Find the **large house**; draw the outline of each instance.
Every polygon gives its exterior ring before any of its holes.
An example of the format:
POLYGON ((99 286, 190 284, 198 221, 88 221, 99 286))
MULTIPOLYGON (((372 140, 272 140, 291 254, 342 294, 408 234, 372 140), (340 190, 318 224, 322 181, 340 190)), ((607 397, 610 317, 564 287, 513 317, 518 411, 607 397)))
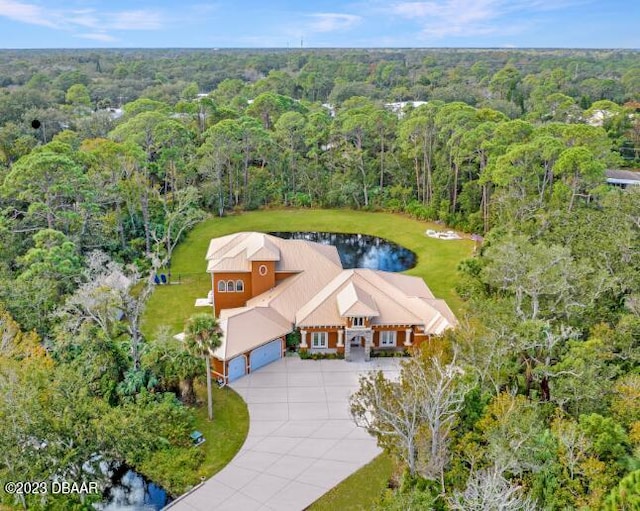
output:
POLYGON ((350 361, 358 352, 368 361, 371 349, 402 349, 422 342, 455 325, 455 317, 445 302, 435 298, 422 279, 401 274, 365 269, 343 269, 335 247, 302 240, 287 240, 259 232, 243 232, 212 239, 206 255, 207 270, 211 275, 212 303, 222 331, 222 345, 214 351, 213 372, 226 383, 285 355, 285 335, 297 330, 300 334, 300 349, 325 353, 343 353, 345 360, 350 361))

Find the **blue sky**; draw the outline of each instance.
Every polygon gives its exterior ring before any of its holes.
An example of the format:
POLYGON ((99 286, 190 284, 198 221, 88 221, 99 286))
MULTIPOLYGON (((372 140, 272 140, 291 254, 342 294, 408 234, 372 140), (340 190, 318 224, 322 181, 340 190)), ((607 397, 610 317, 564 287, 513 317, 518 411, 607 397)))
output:
POLYGON ((270 0, 222 0, 210 2, 199 0, 127 0, 0 0, 0 48, 177 47, 299 47, 302 39, 304 47, 559 47, 582 48, 640 48, 640 0, 432 0, 428 1, 372 0, 362 2, 270 0))

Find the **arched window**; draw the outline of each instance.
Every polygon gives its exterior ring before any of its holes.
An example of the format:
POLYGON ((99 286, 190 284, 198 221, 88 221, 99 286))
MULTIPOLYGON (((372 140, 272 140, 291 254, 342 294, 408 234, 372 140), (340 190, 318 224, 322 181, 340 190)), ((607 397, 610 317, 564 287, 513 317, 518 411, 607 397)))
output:
POLYGON ((236 283, 236 291, 239 292, 243 292, 244 290, 244 284, 242 280, 237 280, 236 283))
POLYGON ((226 292, 226 282, 221 280, 221 281, 218 282, 218 292, 226 292))
POLYGON ((230 281, 232 280, 228 281, 227 282, 227 290, 228 292, 232 292, 235 291, 235 286, 234 281, 230 281))

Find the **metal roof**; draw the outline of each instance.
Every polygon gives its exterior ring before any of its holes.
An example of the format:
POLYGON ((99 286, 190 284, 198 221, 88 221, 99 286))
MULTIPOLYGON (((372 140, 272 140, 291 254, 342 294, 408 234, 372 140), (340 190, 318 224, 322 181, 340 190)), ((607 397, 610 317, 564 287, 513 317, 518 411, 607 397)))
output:
POLYGON ((217 358, 227 360, 290 332, 296 327, 331 325, 343 325, 347 316, 368 316, 374 325, 418 325, 430 334, 439 334, 456 324, 455 317, 444 300, 436 299, 422 279, 418 277, 367 269, 344 270, 335 247, 302 240, 286 240, 262 233, 244 232, 211 240, 207 254, 208 271, 247 271, 256 258, 275 261, 276 271, 296 273, 277 283, 274 287, 247 301, 246 306, 232 309, 223 309, 220 314, 220 326, 223 333, 223 343, 214 353, 217 358))
POLYGON ((606 179, 608 183, 613 184, 640 185, 640 171, 625 170, 619 169, 606 169, 605 172, 606 179))

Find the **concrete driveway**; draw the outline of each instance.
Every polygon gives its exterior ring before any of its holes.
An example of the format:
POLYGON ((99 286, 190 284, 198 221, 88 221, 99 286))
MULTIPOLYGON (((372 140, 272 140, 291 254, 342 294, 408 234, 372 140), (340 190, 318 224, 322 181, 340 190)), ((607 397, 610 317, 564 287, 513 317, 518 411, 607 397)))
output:
POLYGON ((348 397, 357 388, 359 375, 368 370, 382 369, 388 376, 397 377, 399 367, 398 359, 389 358, 373 359, 369 362, 346 362, 342 360, 301 360, 296 357, 286 357, 234 382, 231 387, 239 393, 248 404, 250 419, 250 427, 247 439, 235 458, 221 471, 198 488, 170 506, 171 511, 255 511, 301 511, 381 452, 373 438, 353 423, 348 410, 348 397))

